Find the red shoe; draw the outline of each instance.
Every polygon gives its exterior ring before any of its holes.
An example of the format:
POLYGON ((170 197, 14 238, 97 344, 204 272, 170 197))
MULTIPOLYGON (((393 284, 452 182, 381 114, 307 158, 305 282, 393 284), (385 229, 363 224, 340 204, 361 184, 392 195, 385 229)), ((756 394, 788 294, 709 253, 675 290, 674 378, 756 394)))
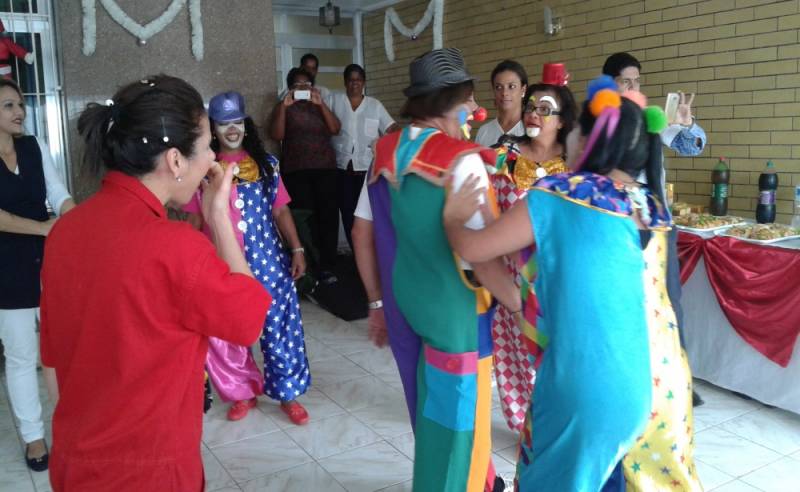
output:
POLYGON ((309 422, 309 416, 305 408, 299 403, 295 401, 289 402, 282 402, 280 406, 281 410, 285 413, 294 424, 299 425, 303 425, 309 422))
POLYGON ((251 398, 253 399, 242 401, 238 401, 233 404, 229 409, 227 415, 228 420, 233 421, 237 421, 243 419, 248 413, 250 409, 256 407, 257 403, 257 398, 251 398))

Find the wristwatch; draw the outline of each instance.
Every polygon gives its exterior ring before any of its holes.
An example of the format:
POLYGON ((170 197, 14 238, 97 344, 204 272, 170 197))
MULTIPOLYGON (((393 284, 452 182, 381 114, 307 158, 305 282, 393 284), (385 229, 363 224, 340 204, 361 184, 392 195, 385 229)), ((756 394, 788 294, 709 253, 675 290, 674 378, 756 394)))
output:
POLYGON ((368 309, 370 310, 374 310, 379 309, 383 307, 383 303, 381 299, 371 302, 368 303, 368 309))

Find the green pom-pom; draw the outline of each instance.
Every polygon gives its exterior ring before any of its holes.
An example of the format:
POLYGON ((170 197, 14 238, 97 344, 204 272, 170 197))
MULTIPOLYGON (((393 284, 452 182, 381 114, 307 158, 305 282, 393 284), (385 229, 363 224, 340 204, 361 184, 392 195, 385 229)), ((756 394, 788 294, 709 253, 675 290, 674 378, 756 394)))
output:
POLYGON ((661 133, 668 125, 668 123, 666 115, 662 108, 658 106, 648 106, 643 111, 643 116, 645 120, 647 131, 649 133, 661 133))

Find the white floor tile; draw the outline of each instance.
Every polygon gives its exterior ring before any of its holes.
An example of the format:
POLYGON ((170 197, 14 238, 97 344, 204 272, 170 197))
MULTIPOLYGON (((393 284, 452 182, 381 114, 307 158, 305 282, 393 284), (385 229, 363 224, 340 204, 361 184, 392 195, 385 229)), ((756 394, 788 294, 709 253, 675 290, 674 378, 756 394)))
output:
POLYGON ((712 490, 735 479, 736 478, 723 472, 695 458, 695 464, 700 481, 706 491, 712 490))
MULTIPOLYGON (((340 415, 347 412, 327 396, 317 389, 312 387, 308 390, 306 394, 299 397, 297 401, 305 407, 309 415, 309 421, 312 422, 320 420, 336 415, 340 415)), ((258 409, 271 417, 274 422, 282 429, 289 429, 297 427, 280 408, 280 403, 272 400, 268 400, 259 404, 258 409)))
POLYGON ((491 432, 492 448, 495 451, 507 448, 518 443, 518 432, 511 430, 508 426, 505 418, 500 409, 497 408, 492 411, 492 428, 491 432))
POLYGON ((412 431, 409 415, 405 401, 403 397, 399 395, 385 403, 352 412, 353 415, 370 428, 384 438, 392 438, 412 431))
POLYGON ((414 459, 415 439, 413 433, 408 433, 391 439, 387 439, 387 442, 400 452, 407 457, 412 460, 414 459))
POLYGON ((252 480, 241 484, 242 491, 249 492, 278 491, 283 492, 309 492, 313 491, 338 492, 346 492, 344 488, 326 471, 319 464, 312 462, 252 480))
POLYGON ((201 453, 204 469, 207 491, 216 491, 231 486, 236 486, 236 482, 225 469, 211 451, 206 451, 201 453))
POLYGON ((353 416, 349 415, 341 415, 285 430, 286 434, 313 458, 318 460, 330 456, 341 453, 347 450, 367 445, 380 440, 380 436, 353 416))
POLYGON ((312 384, 319 386, 324 386, 348 381, 368 375, 368 372, 350 360, 338 354, 336 357, 314 363, 312 370, 312 384))
POLYGON ((312 379, 315 375, 316 367, 317 363, 334 358, 341 357, 339 353, 324 344, 315 338, 306 335, 305 341, 306 345, 306 350, 310 368, 312 375, 312 379))
MULTIPOLYGON (((249 411, 246 417, 238 421, 231 421, 227 419, 227 413, 231 404, 217 399, 208 413, 203 416, 203 441, 211 448, 233 442, 258 436, 279 430, 279 428, 271 418, 254 408, 249 411)), ((266 397, 261 397, 258 405, 264 405, 266 397)))
POLYGON ((381 348, 374 347, 364 351, 353 353, 346 357, 370 373, 375 375, 390 374, 398 374, 398 369, 394 357, 390 349, 387 347, 381 348))
POLYGON ((765 491, 800 491, 800 467, 795 459, 789 457, 785 457, 777 461, 741 477, 739 480, 765 491))
POLYGON ((516 472, 516 464, 509 461, 504 458, 497 453, 491 453, 496 475, 501 477, 506 483, 513 482, 516 472))
POLYGON ((507 461, 513 464, 517 462, 519 450, 519 445, 515 444, 506 448, 496 451, 496 453, 507 461))
POLYGON ((322 386, 318 387, 322 392, 348 411, 353 411, 372 406, 378 405, 395 398, 399 393, 374 376, 365 377, 345 382, 322 386))
POLYGON ((373 492, 389 486, 402 483, 412 478, 413 470, 413 465, 411 461, 393 447, 382 441, 377 443, 321 460, 320 464, 341 484, 350 492, 373 492))
POLYGON ((771 450, 719 428, 712 428, 700 432, 695 435, 695 441, 696 445, 695 454, 696 459, 708 464, 729 475, 736 477, 746 474, 778 459, 782 456, 771 450))
POLYGON ((312 461, 311 457, 298 446, 282 431, 277 431, 272 433, 220 446, 212 450, 214 455, 237 483, 243 483, 265 475, 288 469, 312 461))
POLYGON ((702 406, 695 407, 693 411, 693 416, 710 426, 717 425, 763 407, 761 404, 753 400, 747 400, 731 393, 729 391, 709 385, 703 388, 696 389, 697 393, 701 395, 705 402, 702 406))
POLYGON ((388 487, 380 490, 379 492, 412 492, 413 488, 413 480, 408 480, 408 481, 388 487))
POLYGON ((22 460, 20 454, 20 459, 15 462, 0 463, 0 492, 34 492, 35 488, 29 471, 24 461, 22 460))
POLYGON ((761 491, 761 489, 756 488, 738 480, 735 480, 710 491, 708 492, 789 492, 784 490, 766 491, 761 491))
POLYGON ((756 411, 750 412, 720 425, 719 427, 773 450, 781 454, 790 454, 800 450, 800 416, 780 409, 763 408, 756 411))

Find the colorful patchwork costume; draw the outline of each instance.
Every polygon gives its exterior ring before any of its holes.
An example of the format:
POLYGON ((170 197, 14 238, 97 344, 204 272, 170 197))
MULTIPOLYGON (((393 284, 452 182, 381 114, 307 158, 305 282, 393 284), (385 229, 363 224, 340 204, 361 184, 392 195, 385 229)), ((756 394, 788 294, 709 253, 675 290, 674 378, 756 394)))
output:
POLYGON ((490 441, 492 348, 490 328, 493 311, 488 293, 483 289, 472 287, 449 245, 442 224, 442 212, 445 196, 444 182, 462 156, 477 153, 487 163, 494 163, 495 152, 471 143, 453 139, 434 129, 423 129, 414 139, 410 128, 381 137, 376 146, 375 160, 368 189, 374 219, 373 224, 390 344, 399 368, 415 433, 414 491, 456 492, 492 490, 495 482, 490 441))
MULTIPOLYGON (((533 230, 535 251, 529 251, 523 278, 535 278, 535 296, 531 296, 531 285, 523 283, 524 320, 523 329, 538 372, 533 397, 522 434, 517 470, 517 487, 519 491, 568 492, 600 491, 620 461, 645 429, 651 409, 651 376, 644 279, 646 262, 639 231, 630 216, 633 210, 630 199, 607 178, 590 173, 565 173, 541 179, 525 198, 533 230)), ((669 216, 653 214, 653 225, 669 225, 669 216)))
MULTIPOLYGON (((505 306, 498 304, 492 324, 492 336, 494 344, 495 375, 503 413, 509 428, 521 432, 530 401, 535 379, 535 369, 531 364, 528 351, 521 332, 513 316, 505 306)), ((532 161, 519 154, 517 144, 510 143, 497 147, 497 163, 489 170, 499 209, 503 213, 509 210, 516 201, 523 198, 535 180, 542 176, 562 173, 568 170, 563 159, 559 157, 542 163, 532 161)), ((520 272, 515 261, 506 258, 506 263, 510 273, 521 283, 520 272)))

